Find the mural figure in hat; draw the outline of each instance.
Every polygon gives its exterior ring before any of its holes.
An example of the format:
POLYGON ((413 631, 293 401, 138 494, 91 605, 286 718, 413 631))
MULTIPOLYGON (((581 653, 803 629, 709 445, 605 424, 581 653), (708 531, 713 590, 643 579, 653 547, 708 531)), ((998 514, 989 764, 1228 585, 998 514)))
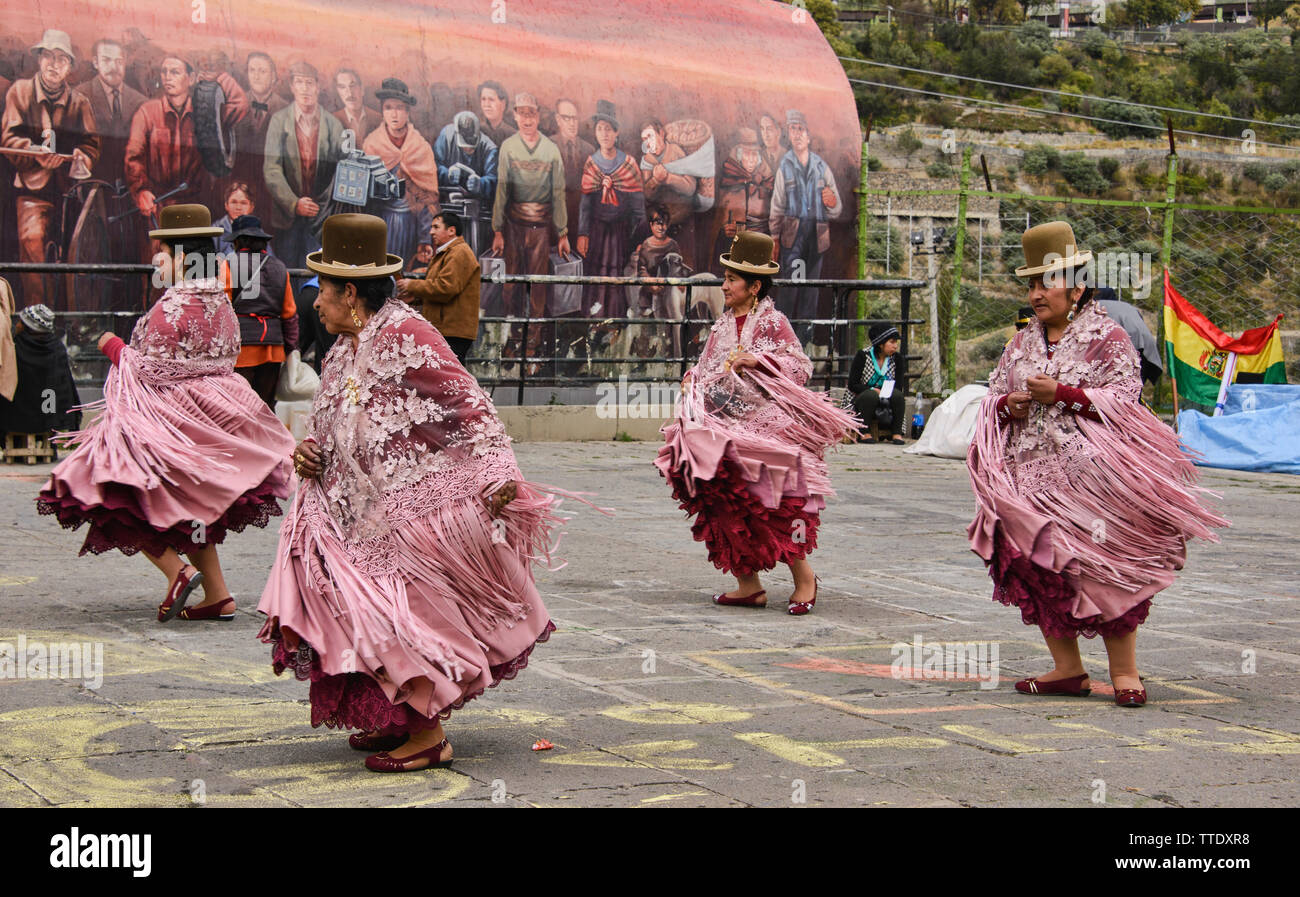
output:
POLYGON ((383 126, 372 131, 363 144, 363 150, 368 154, 377 156, 393 175, 406 181, 406 195, 371 204, 374 210, 387 224, 391 251, 406 260, 413 259, 418 242, 426 234, 439 207, 438 167, 432 145, 410 121, 410 110, 418 102, 401 79, 386 78, 375 96, 382 106, 383 126))
MULTIPOLYGON (((636 162, 617 146, 619 127, 614 103, 599 99, 592 125, 600 148, 586 159, 581 178, 582 197, 578 227, 577 251, 584 259, 584 273, 594 276, 623 276, 633 248, 632 234, 645 219, 645 204, 640 173, 636 162)), ((589 285, 586 289, 587 315, 616 318, 627 316, 627 290, 625 286, 589 285)), ((610 333, 611 342, 618 335, 616 326, 610 333)))
MULTIPOLYGON (((845 208, 832 171, 821 156, 811 150, 811 139, 806 117, 800 110, 787 110, 786 127, 791 147, 783 156, 775 174, 770 210, 770 232, 779 246, 780 264, 795 279, 813 280, 821 277, 823 258, 830 248, 829 222, 842 216, 845 208), (801 273, 796 275, 796 266, 801 267, 801 273)), ((796 319, 816 318, 819 311, 819 288, 806 286, 787 290, 783 295, 781 304, 784 312, 796 319)), ((799 324, 796 330, 806 345, 812 338, 814 328, 809 324, 799 324)))
POLYGON ((224 70, 199 72, 187 58, 168 53, 160 61, 161 94, 143 103, 132 118, 125 156, 125 178, 138 209, 147 219, 158 216, 159 205, 209 203, 216 199, 213 178, 203 163, 197 142, 193 92, 200 80, 216 80, 226 96, 220 114, 223 128, 234 129, 250 113, 247 95, 232 76, 224 70), (182 185, 187 188, 161 202, 158 198, 182 185))
MULTIPOLYGON (((6 95, 0 130, 0 146, 14 150, 30 150, 43 145, 45 130, 54 130, 56 153, 73 155, 71 163, 60 155, 41 157, 14 154, 6 156, 14 171, 13 185, 19 262, 45 263, 47 243, 64 239, 56 214, 56 206, 73 182, 74 167, 89 173, 100 155, 100 140, 90 101, 68 84, 68 77, 76 58, 68 34, 50 28, 30 50, 38 66, 33 77, 16 80, 6 95)), ((46 275, 26 273, 20 275, 23 302, 30 305, 55 300, 47 294, 46 275)))
POLYGON ((67 529, 90 525, 81 553, 142 552, 166 577, 168 587, 156 614, 160 623, 178 617, 193 621, 234 620, 236 604, 226 584, 217 551, 229 531, 241 531, 248 525, 265 526, 289 492, 292 439, 285 427, 234 369, 240 345, 238 320, 220 278, 211 275, 220 267, 213 238, 221 233, 204 205, 179 204, 164 208, 150 236, 162 245, 155 277, 170 286, 137 323, 129 345, 111 333, 103 333, 98 345, 112 362, 99 415, 87 430, 67 436, 76 449, 55 468, 37 500, 39 513, 53 515, 67 529), (187 607, 191 595, 200 584, 205 598, 187 607))
MULTIPOLYGON (((718 198, 715 213, 715 254, 723 252, 737 232, 741 229, 768 233, 770 205, 774 182, 774 172, 763 156, 758 134, 753 128, 744 127, 739 130, 736 144, 725 159, 719 181, 718 198)), ((715 262, 710 268, 720 271, 715 262)))
POLYGON ((1016 689, 1025 694, 1087 696, 1092 687, 1078 648, 1078 637, 1103 637, 1117 705, 1139 707, 1147 700, 1136 657, 1137 628, 1148 617, 1154 596, 1169 586, 1185 562, 1187 539, 1218 540, 1212 529, 1229 523, 1202 505, 1193 463, 1181 448, 1176 434, 1140 403, 1139 359, 1125 331, 1096 303, 1088 272, 1092 252, 1077 246, 1070 223, 1056 220, 1030 228, 1021 238, 1026 262, 1014 273, 1027 279, 1032 318, 1010 341, 991 377, 967 461, 978 512, 968 531, 972 548, 988 565, 996 601, 1019 608, 1024 623, 1040 628, 1054 665, 1048 673, 1016 682, 1016 689))
POLYGON ((454 211, 462 217, 466 226, 463 237, 477 255, 488 250, 487 230, 490 225, 492 208, 495 199, 498 177, 498 148, 482 130, 477 115, 466 110, 456 114, 452 122, 443 128, 434 144, 434 152, 438 166, 438 175, 444 209, 454 211))
POLYGON ((273 670, 310 680, 311 723, 361 730, 349 738, 350 747, 370 753, 364 764, 376 772, 402 772, 449 766, 453 755, 441 721, 480 693, 523 670, 535 646, 555 630, 532 579, 531 560, 548 552, 555 498, 524 481, 494 404, 461 365, 435 327, 392 293, 391 276, 402 270, 404 260, 386 251, 386 225, 375 216, 348 214, 327 219, 322 248, 306 261, 321 280, 316 306, 323 324, 339 337, 325 358, 308 436, 293 453, 302 482, 281 529, 279 550, 258 610, 268 617, 259 637, 272 646, 273 670))
POLYGON ((682 509, 695 518, 692 531, 696 540, 705 542, 713 565, 736 576, 737 589, 713 596, 717 605, 763 607, 768 602, 758 574, 783 562, 789 566, 796 586, 786 608, 791 615, 809 614, 817 598, 817 579, 806 556, 815 548, 821 510, 832 491, 823 452, 857 427, 855 418, 832 404, 827 395, 804 388, 813 370, 786 318, 768 298, 772 278, 779 270, 769 235, 741 230, 723 256, 725 311, 713 326, 700 360, 685 376, 676 420, 664 427, 665 442, 654 463, 669 482, 682 509))
MULTIPOLYGON (((570 251, 563 162, 555 143, 539 132, 539 105, 531 93, 520 93, 514 103, 519 132, 508 137, 499 149, 499 178, 492 219, 494 233, 493 254, 505 254, 506 273, 548 274, 553 233, 559 255, 567 256, 570 251)), ((514 316, 544 317, 547 310, 547 287, 542 284, 507 284, 506 289, 506 314, 514 316)), ((553 326, 534 326, 529 328, 527 353, 530 357, 553 353, 553 326)), ((506 356, 518 354, 522 328, 516 325, 503 352, 506 356)))

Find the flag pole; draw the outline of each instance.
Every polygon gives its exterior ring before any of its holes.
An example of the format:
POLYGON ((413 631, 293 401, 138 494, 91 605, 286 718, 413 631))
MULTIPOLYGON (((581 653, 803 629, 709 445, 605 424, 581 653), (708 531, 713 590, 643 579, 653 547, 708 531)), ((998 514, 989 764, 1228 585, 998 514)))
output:
POLYGON ((1165 287, 1164 304, 1160 321, 1162 330, 1166 331, 1164 335, 1165 339, 1166 369, 1170 379, 1173 398, 1174 412, 1174 431, 1179 432, 1179 398, 1176 372, 1174 362, 1174 353, 1167 329, 1163 325, 1165 316, 1163 312, 1169 305, 1169 276, 1168 267, 1164 268, 1164 283, 1165 287))
POLYGON ((1215 417, 1222 416, 1226 399, 1226 393, 1228 388, 1235 376, 1237 357, 1237 353, 1230 352, 1226 361, 1213 415, 1215 417))

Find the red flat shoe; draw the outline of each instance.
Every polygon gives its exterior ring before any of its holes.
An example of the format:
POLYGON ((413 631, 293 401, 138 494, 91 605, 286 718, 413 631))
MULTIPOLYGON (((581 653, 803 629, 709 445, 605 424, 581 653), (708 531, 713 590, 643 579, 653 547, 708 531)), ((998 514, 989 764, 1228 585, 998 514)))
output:
POLYGON ((1044 682, 1032 677, 1021 680, 1014 684, 1017 691, 1025 694, 1044 695, 1060 695, 1086 697, 1090 695, 1091 688, 1081 688, 1083 681, 1089 677, 1086 673, 1078 676, 1048 682, 1044 682))
POLYGON ((798 602, 790 601, 788 607, 788 613, 791 615, 805 615, 810 613, 815 603, 819 583, 819 579, 815 577, 814 586, 814 591, 812 599, 807 602, 798 602))
POLYGON ((400 759, 393 758, 386 751, 366 757, 365 764, 369 770, 379 772, 406 772, 430 769, 448 768, 452 765, 453 759, 443 761, 438 759, 444 747, 449 747, 449 742, 445 737, 440 743, 426 750, 400 759), (408 764, 422 760, 430 761, 423 765, 413 767, 408 764))
POLYGON ((1114 692, 1115 703, 1121 707, 1142 707, 1146 702, 1146 693, 1145 689, 1121 689, 1114 692))
POLYGON ((159 606, 157 618, 159 622, 166 622, 174 618, 184 607, 186 602, 197 586, 201 585, 203 578, 202 573, 196 569, 192 577, 186 577, 183 567, 175 581, 171 584, 164 602, 159 606))
POLYGON ((723 593, 714 595, 712 600, 715 604, 727 606, 766 607, 766 590, 760 590, 747 596, 738 596, 730 597, 723 593))
POLYGON ((373 736, 366 733, 355 733, 349 736, 349 745, 354 749, 362 751, 372 751, 385 752, 393 750, 401 746, 407 739, 403 736, 398 735, 382 736, 373 736))
POLYGON ((219 602, 200 607, 186 607, 179 612, 178 618, 191 621, 234 621, 236 607, 232 595, 219 602))

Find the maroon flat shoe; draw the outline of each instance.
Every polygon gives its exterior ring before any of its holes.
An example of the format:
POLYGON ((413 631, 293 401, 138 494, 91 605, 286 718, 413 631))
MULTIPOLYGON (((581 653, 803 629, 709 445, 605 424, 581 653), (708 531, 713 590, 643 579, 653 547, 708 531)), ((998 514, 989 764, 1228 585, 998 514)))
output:
POLYGON ((351 747, 359 751, 385 752, 393 750, 405 743, 406 737, 400 735, 378 736, 373 736, 363 732, 351 734, 348 740, 351 747))
POLYGON ((812 599, 807 602, 795 602, 791 600, 788 605, 788 613, 791 615, 805 615, 810 613, 815 603, 819 583, 819 579, 815 577, 814 586, 814 591, 812 599))
POLYGON ((183 567, 176 579, 171 585, 163 603, 159 605, 157 618, 159 622, 166 622, 174 618, 184 607, 186 602, 197 586, 201 585, 203 578, 202 573, 196 569, 192 577, 186 577, 183 567))
POLYGON ((445 737, 440 743, 426 750, 400 759, 391 757, 387 751, 366 757, 365 765, 369 770, 379 772, 405 772, 432 769, 447 768, 452 765, 453 759, 443 761, 438 759, 444 747, 449 747, 449 742, 445 737), (408 765, 421 760, 429 760, 424 765, 412 767, 408 765))
POLYGON ((186 607, 179 612, 178 618, 191 621, 234 621, 236 607, 232 595, 219 602, 200 607, 186 607))
POLYGON ((1081 687, 1084 680, 1088 678, 1087 673, 1077 676, 1048 682, 1044 682, 1032 677, 1021 680, 1014 684, 1017 691, 1025 694, 1044 695, 1060 695, 1086 697, 1090 695, 1091 689, 1081 687))
POLYGON ((730 597, 723 593, 714 595, 712 600, 715 604, 727 606, 762 607, 766 606, 766 590, 761 590, 746 596, 738 596, 730 597))
POLYGON ((1147 696, 1145 689, 1121 689, 1115 691, 1115 703, 1121 707, 1140 707, 1145 705, 1147 696))

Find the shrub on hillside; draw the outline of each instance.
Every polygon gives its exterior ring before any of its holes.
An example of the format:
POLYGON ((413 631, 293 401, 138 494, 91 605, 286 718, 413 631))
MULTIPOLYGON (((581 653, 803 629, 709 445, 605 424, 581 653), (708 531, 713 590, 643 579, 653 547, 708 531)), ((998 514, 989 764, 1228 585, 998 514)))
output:
POLYGON ((1069 184, 1079 191, 1088 194, 1098 194, 1109 188, 1111 182, 1101 174, 1096 163, 1081 152, 1073 152, 1061 156, 1059 160, 1059 169, 1069 184))
POLYGON ((1103 157, 1097 161, 1098 171, 1112 183, 1118 182, 1118 172, 1120 165, 1119 161, 1112 157, 1103 157))
POLYGON ((944 160, 937 160, 927 165, 926 170, 927 175, 932 178, 951 178, 954 174, 954 168, 944 160))
POLYGON ((1159 128, 1163 123, 1158 112, 1147 108, 1100 101, 1092 103, 1091 114, 1108 121, 1095 122, 1096 127, 1108 136, 1119 139, 1130 136, 1139 136, 1150 137, 1154 132, 1152 126, 1159 128))
POLYGON ((1262 183, 1263 187, 1272 192, 1277 192, 1282 190, 1287 186, 1288 182, 1286 175, 1279 171, 1275 171, 1265 177, 1262 183))
POLYGON ((1059 154, 1054 148, 1043 144, 1036 144, 1025 151, 1021 168, 1027 173, 1034 176, 1041 176, 1057 165, 1059 154))

